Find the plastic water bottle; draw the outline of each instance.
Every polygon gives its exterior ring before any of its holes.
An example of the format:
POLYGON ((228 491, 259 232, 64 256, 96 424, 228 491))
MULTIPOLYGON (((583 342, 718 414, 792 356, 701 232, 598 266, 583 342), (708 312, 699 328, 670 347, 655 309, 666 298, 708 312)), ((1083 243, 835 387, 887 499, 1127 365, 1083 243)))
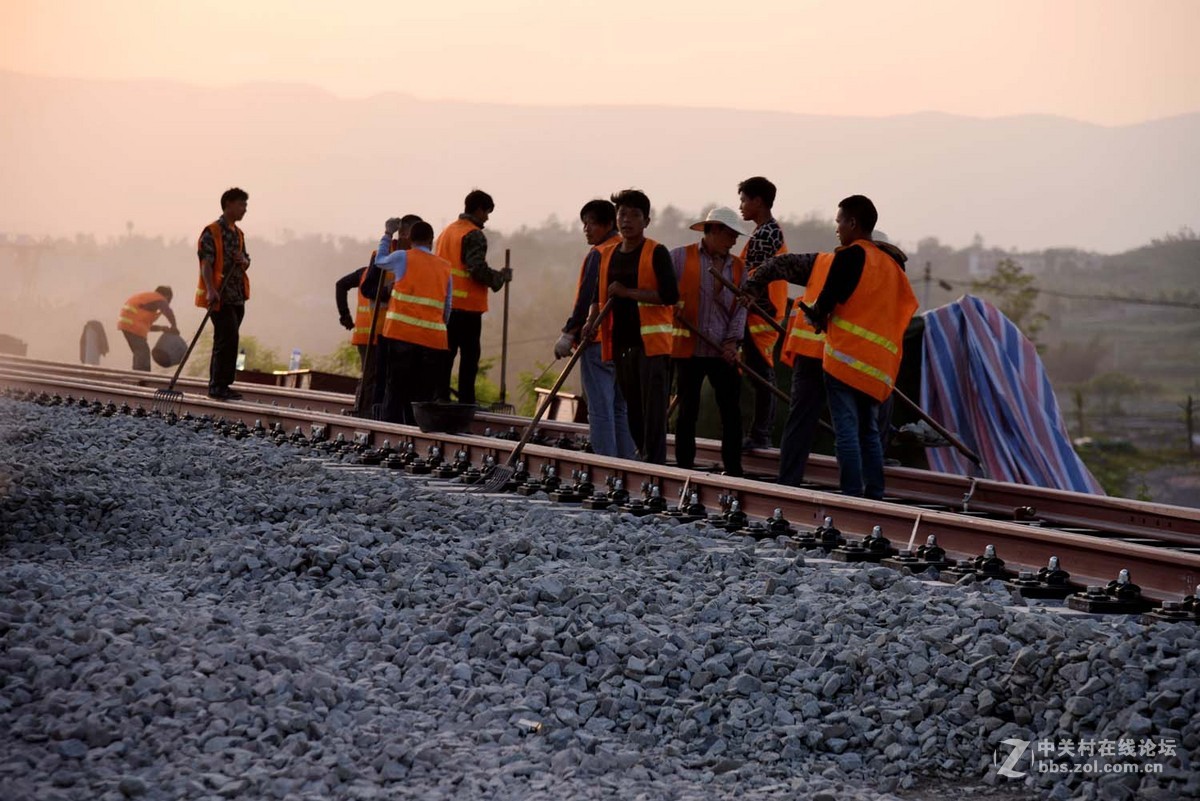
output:
POLYGON ((246 353, 244 349, 241 349, 237 357, 236 364, 236 370, 241 371, 245 370, 246 360, 246 353))
POLYGON ((300 369, 301 357, 301 350, 297 348, 292 350, 289 365, 289 371, 295 371, 300 369))

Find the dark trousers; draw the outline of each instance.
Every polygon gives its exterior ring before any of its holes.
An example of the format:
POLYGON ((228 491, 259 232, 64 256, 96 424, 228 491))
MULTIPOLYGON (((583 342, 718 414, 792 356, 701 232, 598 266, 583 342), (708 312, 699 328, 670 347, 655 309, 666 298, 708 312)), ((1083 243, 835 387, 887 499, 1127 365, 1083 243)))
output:
POLYGON ((641 347, 627 349, 614 355, 616 378, 627 404, 630 430, 634 440, 646 463, 666 464, 667 416, 670 386, 670 356, 646 356, 641 347))
POLYGON ((803 482, 804 474, 818 426, 821 413, 825 407, 825 377, 821 359, 803 356, 796 356, 793 366, 789 413, 783 432, 780 447, 779 484, 798 487, 803 482))
MULTIPOLYGON (((757 446, 769 446, 776 412, 776 396, 769 389, 754 381, 754 413, 748 438, 757 446)), ((747 368, 762 377, 772 386, 775 382, 775 374, 773 366, 767 363, 748 332, 744 339, 742 353, 747 368)))
POLYGON ((414 402, 434 400, 437 391, 438 371, 443 361, 443 352, 420 345, 381 337, 379 343, 382 357, 386 364, 386 377, 381 414, 383 421, 412 425, 417 424, 410 405, 414 402))
POLYGON ((356 393, 355 408, 360 416, 372 417, 373 407, 377 404, 382 403, 382 395, 381 391, 378 400, 376 385, 379 378, 379 368, 383 340, 382 337, 368 348, 365 344, 356 346, 360 357, 361 377, 356 393))
POLYGON ((213 326, 213 342, 210 369, 209 392, 226 389, 234 382, 236 375, 236 363, 239 345, 239 333, 245 310, 244 304, 222 303, 220 309, 211 313, 211 319, 213 326))
POLYGON ((135 335, 127 331, 122 331, 133 355, 132 369, 136 371, 150 371, 151 367, 151 352, 149 347, 147 338, 135 335))
POLYGON ((835 448, 839 471, 840 490, 846 495, 878 500, 884 497, 884 478, 882 446, 878 429, 878 401, 827 373, 825 379, 827 396, 836 439, 835 448))
POLYGON ((702 383, 706 377, 713 389, 721 423, 722 460, 727 475, 742 476, 741 444, 740 378, 737 367, 718 357, 678 359, 674 362, 676 374, 678 406, 675 441, 675 454, 678 465, 685 468, 694 468, 696 428, 699 411, 702 383))
POLYGON ((458 382, 458 403, 475 404, 475 384, 481 353, 480 345, 482 321, 482 312, 472 312, 452 309, 447 325, 449 350, 442 353, 442 364, 438 389, 439 399, 449 400, 452 368, 456 355, 459 359, 458 382))

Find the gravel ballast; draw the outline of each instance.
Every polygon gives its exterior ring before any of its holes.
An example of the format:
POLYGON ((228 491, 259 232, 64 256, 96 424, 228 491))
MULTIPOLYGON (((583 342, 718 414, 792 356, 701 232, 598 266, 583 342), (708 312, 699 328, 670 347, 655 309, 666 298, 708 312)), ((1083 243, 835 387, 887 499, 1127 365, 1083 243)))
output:
MULTIPOLYGON (((630 799, 943 797, 969 786, 1023 797, 1129 799, 1200 798, 1200 634, 1195 626, 1063 614, 1023 606, 999 585, 937 586, 881 567, 836 565, 788 550, 782 542, 733 538, 705 525, 567 509, 520 499, 464 496, 385 469, 360 469, 254 438, 239 442, 182 426, 0 399, 0 799, 313 799, 346 798, 630 799), (1096 757, 1096 762, 1161 766, 1158 773, 1037 772, 1025 757, 1019 779, 996 775, 1012 740, 1171 742, 1174 754, 1096 757)), ((1061 764, 1093 762, 1093 756, 1057 756, 1061 764)))

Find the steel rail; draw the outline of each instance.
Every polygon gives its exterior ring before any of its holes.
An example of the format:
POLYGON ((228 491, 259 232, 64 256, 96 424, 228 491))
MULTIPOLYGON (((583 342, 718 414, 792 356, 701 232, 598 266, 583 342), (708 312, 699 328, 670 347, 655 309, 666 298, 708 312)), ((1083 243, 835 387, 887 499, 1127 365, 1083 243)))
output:
MULTIPOLYGON (((1105 584, 1126 568, 1148 597, 1169 601, 1193 593, 1200 574, 1200 553, 1144 542, 1129 542, 909 505, 851 498, 824 491, 780 486, 759 481, 596 456, 588 453, 532 444, 523 453, 528 470, 536 475, 543 465, 553 465, 563 477, 575 470, 586 470, 599 487, 609 475, 621 479, 634 493, 643 481, 659 484, 664 498, 677 498, 686 485, 710 511, 716 511, 722 495, 736 497, 746 514, 766 519, 777 509, 798 528, 816 527, 828 515, 845 534, 865 536, 878 524, 898 549, 934 533, 947 552, 963 557, 977 556, 991 543, 1009 566, 1033 570, 1045 565, 1051 556, 1058 556, 1075 581, 1089 585, 1105 584)), ((476 465, 489 455, 501 462, 516 444, 512 441, 469 434, 422 433, 418 428, 366 420, 327 412, 251 402, 224 402, 187 394, 183 408, 192 415, 208 415, 246 424, 280 425, 289 431, 297 427, 327 438, 390 440, 396 445, 410 443, 422 454, 437 445, 447 457, 462 449, 476 465)), ((109 381, 66 380, 61 377, 0 369, 0 386, 8 390, 151 408, 154 388, 109 381)))
MULTIPOLYGON (((889 499, 942 511, 969 511, 1000 519, 1029 518, 1051 528, 1101 533, 1137 542, 1165 542, 1179 547, 1200 549, 1200 509, 1167 505, 1114 497, 1097 496, 902 467, 886 468, 889 499)), ((0 355, 0 369, 44 375, 59 375, 120 385, 134 383, 143 387, 161 388, 169 381, 166 375, 66 364, 0 355)), ((237 384, 247 400, 269 406, 286 406, 341 415, 353 408, 353 395, 246 383, 237 384)), ((836 488, 839 480, 835 458, 813 453, 808 464, 806 486, 816 489, 836 488)), ((481 435, 518 431, 529 422, 527 418, 479 411, 471 431, 481 435)), ((749 477, 772 479, 777 472, 778 449, 765 449, 746 452, 742 462, 749 477)), ((587 425, 547 419, 542 425, 545 440, 587 436, 587 425)), ((720 464, 720 442, 709 439, 697 439, 697 463, 715 466, 720 464)), ((205 380, 185 377, 179 383, 202 396, 206 390, 205 380)))

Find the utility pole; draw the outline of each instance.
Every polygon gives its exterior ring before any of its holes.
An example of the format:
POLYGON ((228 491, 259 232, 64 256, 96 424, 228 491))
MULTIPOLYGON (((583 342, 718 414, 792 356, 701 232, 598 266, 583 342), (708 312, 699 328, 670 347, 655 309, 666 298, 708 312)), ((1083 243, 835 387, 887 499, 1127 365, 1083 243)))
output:
POLYGON ((1184 412, 1189 458, 1194 458, 1195 454, 1195 446, 1194 442, 1195 438, 1194 427, 1194 406, 1193 397, 1189 395, 1187 398, 1186 403, 1182 405, 1184 412))
POLYGON ((925 265, 924 276, 924 283, 923 300, 922 305, 927 311, 930 307, 930 296, 932 279, 931 274, 931 262, 927 260, 925 265))

